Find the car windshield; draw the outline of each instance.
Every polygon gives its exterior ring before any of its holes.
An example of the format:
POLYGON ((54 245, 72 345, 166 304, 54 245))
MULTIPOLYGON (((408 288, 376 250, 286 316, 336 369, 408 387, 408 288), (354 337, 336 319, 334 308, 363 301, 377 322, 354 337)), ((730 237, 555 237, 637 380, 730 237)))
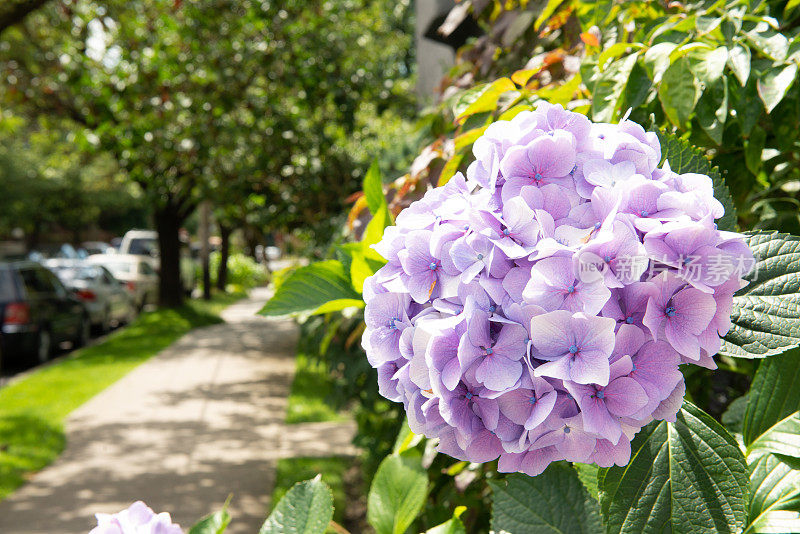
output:
POLYGON ((157 251, 157 242, 155 239, 143 238, 134 238, 130 240, 128 254, 154 256, 157 251))

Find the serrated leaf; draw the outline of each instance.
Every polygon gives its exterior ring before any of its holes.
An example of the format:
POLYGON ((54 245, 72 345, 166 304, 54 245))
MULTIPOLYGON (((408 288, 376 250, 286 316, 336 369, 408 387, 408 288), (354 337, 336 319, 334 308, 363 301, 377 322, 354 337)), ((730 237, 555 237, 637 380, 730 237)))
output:
POLYGON ((757 88, 758 94, 768 112, 772 111, 784 97, 794 82, 797 74, 797 64, 793 63, 784 67, 776 67, 768 70, 759 76, 757 82, 757 88))
POLYGON ((747 232, 745 239, 756 260, 751 282, 734 296, 731 318, 733 326, 725 337, 721 353, 736 357, 761 358, 778 354, 800 345, 800 237, 774 232, 747 232))
POLYGON ((313 312, 328 302, 343 299, 349 299, 360 300, 360 296, 352 287, 349 274, 345 272, 343 264, 336 260, 326 260, 297 269, 283 282, 274 295, 266 304, 259 313, 268 316, 278 316, 304 312, 313 312))
POLYGON ((535 477, 519 474, 509 475, 504 482, 489 481, 493 493, 492 516, 492 529, 497 532, 505 531, 511 533, 533 532, 542 533, 581 533, 594 534, 602 530, 597 502, 591 497, 578 478, 577 473, 568 465, 561 463, 553 463, 541 474, 535 477))
POLYGON ((319 477, 295 484, 279 502, 260 529, 259 534, 324 534, 333 516, 333 497, 330 489, 319 477))
POLYGON ((800 531, 800 469, 798 459, 772 454, 760 454, 749 461, 751 490, 752 494, 749 509, 750 522, 744 533, 784 533, 800 531))
POLYGON ((662 157, 662 162, 668 161, 671 169, 678 174, 689 173, 695 173, 708 175, 712 178, 715 198, 722 203, 725 211, 724 215, 715 222, 720 230, 735 231, 737 227, 737 216, 735 207, 728 188, 716 167, 712 167, 710 160, 699 150, 692 146, 688 142, 673 135, 658 130, 657 134, 661 145, 662 157))
POLYGON ((695 76, 691 68, 690 61, 683 56, 670 65, 663 74, 658 89, 658 95, 664 111, 671 122, 677 126, 684 127, 687 123, 700 95, 695 76))
POLYGON ((736 77, 743 88, 746 84, 750 74, 750 70, 751 54, 749 48, 736 44, 729 50, 728 59, 728 64, 736 77))
POLYGON ((766 431, 782 420, 800 409, 800 349, 795 349, 783 355, 771 358, 761 362, 754 378, 748 397, 748 402, 743 423, 743 437, 745 445, 749 446, 766 431))
POLYGON ((368 496, 367 520, 375 529, 377 534, 403 534, 420 512, 426 501, 428 480, 426 472, 422 469, 418 455, 393 455, 387 457, 382 461, 374 478, 368 496))
POLYGON ((631 444, 632 451, 630 463, 624 467, 613 467, 600 470, 600 500, 607 533, 634 532, 740 532, 746 523, 749 494, 748 470, 742 453, 732 436, 716 420, 686 401, 675 422, 653 421, 638 433, 631 444))
POLYGON ((379 168, 377 159, 374 159, 363 180, 363 189, 367 204, 370 211, 373 215, 377 213, 381 207, 386 205, 386 199, 383 192, 383 187, 381 173, 379 168))
POLYGON ((231 520, 231 517, 226 508, 223 509, 206 516, 190 528, 188 534, 223 534, 226 530, 231 520))
POLYGON ((591 111, 593 120, 600 122, 611 122, 620 109, 623 93, 631 72, 639 54, 635 53, 611 63, 607 68, 598 74, 593 86, 591 111))
POLYGON ((795 412, 779 421, 760 435, 748 446, 747 451, 748 455, 754 453, 763 452, 767 452, 795 457, 800 457, 800 412, 795 412))

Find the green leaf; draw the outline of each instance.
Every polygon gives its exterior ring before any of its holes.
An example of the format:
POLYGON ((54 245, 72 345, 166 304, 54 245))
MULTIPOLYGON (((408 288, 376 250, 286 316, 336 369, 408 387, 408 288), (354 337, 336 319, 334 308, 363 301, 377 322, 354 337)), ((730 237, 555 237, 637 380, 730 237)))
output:
POLYGON ((543 23, 550 18, 558 7, 564 0, 548 0, 535 22, 534 25, 534 29, 538 31, 543 23))
POLYGON ((728 51, 726 47, 721 46, 715 49, 706 51, 702 54, 702 60, 695 66, 694 71, 697 77, 708 86, 721 78, 728 58, 728 51))
POLYGON ((383 187, 381 173, 379 168, 377 158, 372 163, 364 178, 363 185, 363 189, 369 210, 374 216, 381 208, 386 206, 386 199, 383 192, 383 187))
POLYGON ((728 64, 736 77, 743 88, 746 84, 750 74, 750 70, 751 54, 749 48, 736 44, 729 50, 728 59, 728 64))
POLYGON ((682 57, 670 65, 664 73, 658 88, 658 93, 664 112, 672 123, 683 128, 687 123, 700 95, 698 86, 689 59, 682 57))
POLYGON ((574 463, 573 467, 576 471, 580 480, 591 496, 597 500, 599 498, 598 491, 598 475, 599 467, 595 464, 574 463))
POLYGON ((733 400, 723 414, 721 419, 724 426, 731 432, 737 434, 741 434, 743 431, 743 424, 748 401, 748 394, 746 394, 733 400))
POLYGON ((762 164, 762 154, 765 144, 766 138, 766 134, 763 128, 756 126, 744 143, 745 149, 745 160, 747 168, 755 175, 758 175, 761 170, 762 164))
POLYGON ((756 260, 751 282, 734 296, 731 318, 733 326, 726 336, 720 353, 736 357, 761 358, 778 354, 800 345, 800 261, 800 237, 774 232, 747 232, 746 241, 756 260))
POLYGON ((749 509, 750 523, 744 533, 784 533, 800 531, 800 464, 796 458, 770 454, 759 454, 749 463, 752 493, 749 509))
POLYGON ((768 112, 771 112, 784 97, 795 80, 797 73, 797 64, 793 63, 784 67, 776 67, 768 70, 759 76, 757 82, 757 91, 768 112))
POLYGON ((611 63, 608 67, 597 75, 593 86, 591 110, 593 119, 600 122, 611 122, 615 117, 621 105, 622 97, 632 69, 636 62, 639 53, 634 53, 611 63))
POLYGON ((295 484, 279 502, 260 529, 259 534, 324 534, 333 516, 333 497, 330 489, 321 479, 319 475, 313 479, 295 484))
POLYGON ((743 437, 745 445, 748 446, 758 439, 762 434, 782 420, 800 409, 800 349, 796 349, 778 357, 771 358, 761 362, 754 378, 748 397, 748 401, 743 424, 743 437))
POLYGON ((479 113, 494 110, 495 107, 501 95, 506 92, 515 90, 517 86, 508 78, 504 77, 496 80, 489 84, 484 84, 473 88, 465 92, 459 99, 455 109, 456 120, 459 121, 464 118, 479 113))
POLYGON ((231 517, 227 510, 227 502, 223 509, 206 516, 190 528, 188 534, 223 534, 227 528, 231 520, 231 517))
POLYGON ((384 202, 374 214, 372 218, 367 225, 361 242, 363 247, 368 247, 373 244, 377 243, 382 239, 385 228, 389 226, 393 223, 391 215, 386 204, 384 202))
POLYGON ((636 49, 640 49, 644 47, 644 45, 640 43, 630 43, 624 42, 622 43, 615 43, 604 50, 600 55, 598 59, 598 68, 602 71, 607 61, 610 59, 618 57, 632 48, 636 49))
POLYGON ((447 521, 428 530, 425 534, 466 534, 466 529, 459 516, 467 509, 463 506, 456 507, 456 509, 452 518, 447 521))
POLYGON ((763 451, 795 457, 800 457, 800 412, 794 412, 771 427, 759 436, 748 446, 747 451, 748 455, 757 451, 763 451))
POLYGON ((695 173, 708 175, 712 178, 715 198, 721 202, 725 211, 724 216, 717 220, 718 229, 729 231, 735 231, 737 227, 736 223, 737 215, 735 207, 728 188, 716 167, 712 167, 709 159, 699 150, 691 145, 686 141, 675 136, 661 131, 657 131, 662 151, 662 163, 667 161, 673 171, 680 174, 687 173, 695 173))
POLYGON ((728 101, 727 78, 721 78, 707 87, 698 101, 696 109, 696 114, 698 122, 703 129, 718 145, 722 144, 723 133, 728 111, 728 101))
POLYGON ((428 483, 427 475, 421 466, 419 456, 411 454, 401 455, 392 455, 387 457, 382 461, 374 478, 368 496, 367 520, 375 529, 377 534, 403 534, 417 517, 425 503, 428 483))
POLYGON ((341 311, 348 308, 363 308, 365 305, 363 299, 338 299, 324 303, 313 311, 313 315, 319 315, 327 313, 341 311))
POLYGON ((601 469, 599 479, 601 505, 608 533, 631 532, 740 532, 746 523, 749 494, 748 472, 744 457, 735 440, 724 428, 706 413, 686 401, 674 424, 655 420, 638 433, 631 444, 632 451, 630 463, 626 466, 601 469))
POLYGON ((296 269, 284 282, 259 313, 268 316, 278 316, 304 312, 313 312, 330 301, 345 299, 359 300, 360 296, 354 289, 351 284, 349 273, 345 273, 343 264, 335 260, 327 260, 296 269))
POLYGON ((542 533, 582 533, 593 534, 602 531, 598 504, 589 494, 580 481, 577 474, 569 465, 562 463, 553 463, 540 475, 533 477, 521 474, 510 475, 503 481, 488 481, 493 491, 492 518, 491 528, 497 532, 505 531, 511 533, 533 532, 542 533))
POLYGON ((670 64, 670 55, 677 47, 676 43, 664 42, 652 46, 644 53, 643 60, 644 67, 655 84, 659 83, 664 73, 670 64))

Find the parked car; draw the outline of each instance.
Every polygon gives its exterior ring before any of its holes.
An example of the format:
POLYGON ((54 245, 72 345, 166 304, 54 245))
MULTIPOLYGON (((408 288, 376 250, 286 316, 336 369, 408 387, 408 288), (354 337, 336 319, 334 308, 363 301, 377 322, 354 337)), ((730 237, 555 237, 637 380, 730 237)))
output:
POLYGON ((54 274, 36 262, 26 261, 0 263, 0 350, 4 366, 25 362, 32 363, 43 362, 49 359, 53 350, 60 342, 69 341, 76 347, 82 346, 88 341, 90 333, 90 320, 85 306, 72 292, 68 291, 54 274))
MULTIPOLYGON (((158 232, 147 230, 129 230, 123 237, 119 249, 119 254, 131 254, 148 258, 156 272, 160 270, 160 261, 158 253, 158 232)), ((180 263, 181 281, 183 288, 187 295, 191 294, 197 283, 196 268, 196 263, 192 256, 188 243, 182 243, 180 253, 180 263)))
POLYGON ((35 261, 40 261, 48 259, 79 259, 84 258, 88 255, 84 249, 77 249, 68 243, 52 243, 38 246, 29 252, 28 259, 35 261))
POLYGON ((81 247, 86 251, 87 255, 113 253, 117 251, 110 244, 100 241, 89 241, 81 243, 81 247))
POLYGON ((127 323, 132 319, 136 312, 133 295, 112 274, 109 270, 101 265, 91 265, 79 260, 44 260, 43 265, 55 273, 64 285, 73 292, 84 304, 88 312, 93 327, 97 328, 101 331, 108 331, 115 324, 127 323))
POLYGON ((127 254, 100 254, 89 256, 86 260, 87 264, 103 266, 108 269, 111 273, 127 290, 132 297, 136 310, 141 310, 145 305, 157 303, 158 293, 158 275, 147 258, 142 256, 127 254))

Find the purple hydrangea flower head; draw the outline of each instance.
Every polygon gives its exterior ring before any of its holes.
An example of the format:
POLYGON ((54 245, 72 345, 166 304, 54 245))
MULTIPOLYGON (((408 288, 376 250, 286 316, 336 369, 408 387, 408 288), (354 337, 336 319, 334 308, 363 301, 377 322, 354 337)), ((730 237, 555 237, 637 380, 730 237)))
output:
POLYGON ((172 523, 170 515, 165 512, 157 514, 143 502, 137 501, 127 509, 115 514, 108 514, 100 513, 96 514, 98 525, 90 531, 90 534, 183 534, 180 526, 172 523))
POLYGON ((584 116, 544 103, 535 110, 492 124, 473 145, 475 160, 467 170, 405 209, 374 248, 388 263, 364 282, 365 330, 361 341, 370 364, 377 369, 380 391, 387 399, 403 403, 412 430, 438 440, 437 451, 471 463, 498 460, 498 470, 539 475, 553 460, 592 462, 605 467, 629 462, 634 435, 651 420, 675 420, 686 390, 679 365, 693 364, 714 369, 714 356, 730 327, 733 296, 755 262, 741 234, 718 230, 715 223, 725 212, 713 195, 713 182, 707 175, 674 173, 664 161, 657 136, 626 118, 618 124, 593 124, 584 116))

